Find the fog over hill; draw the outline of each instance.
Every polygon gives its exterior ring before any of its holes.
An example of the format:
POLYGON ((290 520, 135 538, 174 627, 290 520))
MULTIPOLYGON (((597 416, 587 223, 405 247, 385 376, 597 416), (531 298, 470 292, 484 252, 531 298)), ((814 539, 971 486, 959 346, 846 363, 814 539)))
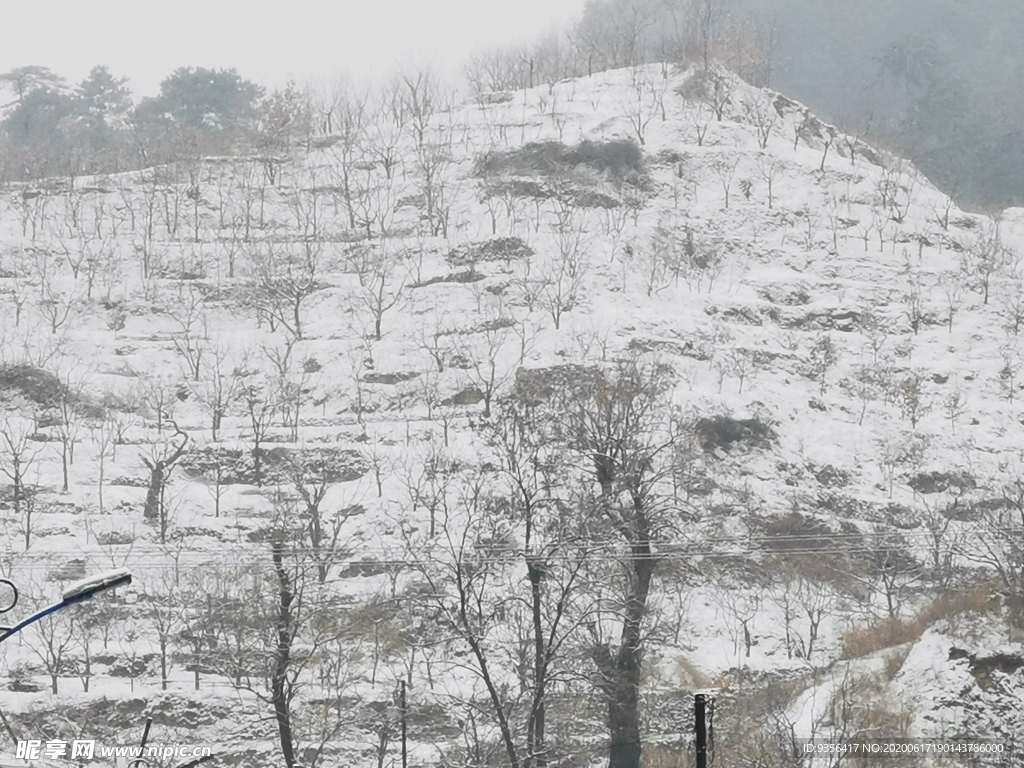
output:
POLYGON ((967 203, 979 207, 999 208, 1022 203, 1024 99, 1019 84, 1024 76, 1024 58, 1017 37, 1024 24, 1024 6, 1017 2, 1003 0, 981 3, 918 0, 846 2, 837 0, 758 0, 744 4, 749 13, 774 22, 779 33, 774 86, 838 121, 849 121, 849 130, 858 130, 871 113, 877 135, 898 147, 935 181, 967 203))
MULTIPOLYGON (((963 211, 910 161, 836 128, 788 94, 754 87, 714 64, 632 66, 526 89, 478 90, 472 99, 455 98, 425 72, 410 73, 372 97, 338 91, 325 117, 258 122, 265 141, 248 154, 191 152, 137 170, 6 182, 0 213, 0 565, 21 590, 20 610, 48 604, 75 578, 117 566, 132 569, 134 584, 42 620, 4 645, 0 707, 15 737, 135 743, 148 716, 154 743, 212 745, 218 765, 314 767, 369 765, 464 766, 692 766, 694 691, 716 693, 714 766, 837 766, 841 759, 803 751, 800 740, 988 741, 1003 750, 986 764, 1009 765, 1022 723, 1024 425, 1024 225, 1017 209, 997 219, 963 211)), ((959 757, 915 756, 916 765, 958 764, 959 757)))

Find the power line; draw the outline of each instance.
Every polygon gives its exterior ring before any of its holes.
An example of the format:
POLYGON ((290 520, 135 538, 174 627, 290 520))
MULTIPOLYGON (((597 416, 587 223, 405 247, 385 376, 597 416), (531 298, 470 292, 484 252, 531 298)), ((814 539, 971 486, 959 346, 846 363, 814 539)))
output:
MULTIPOLYGON (((551 556, 539 558, 545 563, 615 562, 619 563, 640 560, 651 560, 659 562, 682 562, 706 559, 750 557, 756 555, 769 555, 784 559, 795 557, 814 557, 848 555, 875 555, 900 551, 896 549, 853 548, 789 550, 775 552, 756 549, 662 553, 655 553, 649 556, 591 553, 577 557, 567 556, 551 556)), ((176 567, 190 569, 219 569, 229 566, 241 568, 259 567, 272 568, 272 559, 268 556, 264 558, 245 559, 225 557, 169 560, 163 563, 151 562, 133 562, 131 557, 117 558, 116 564, 130 563, 133 571, 168 571, 176 567)), ((406 559, 378 559, 349 561, 341 558, 325 558, 322 562, 327 563, 333 568, 375 568, 416 570, 427 564, 454 565, 458 561, 430 558, 423 563, 406 559)), ((40 571, 52 572, 60 566, 58 562, 45 563, 21 563, 12 565, 7 572, 40 571)), ((470 558, 460 560, 464 564, 479 562, 470 558)), ((315 567, 319 561, 310 559, 307 567, 315 567)), ((309 550, 296 554, 309 555, 309 550)), ((59 553, 63 558, 68 553, 59 553)), ((499 558, 491 558, 492 563, 499 558)))
MULTIPOLYGON (((690 541, 652 539, 650 543, 658 549, 648 557, 608 551, 600 548, 586 549, 589 542, 567 541, 554 552, 546 553, 542 550, 528 554, 522 547, 510 544, 486 545, 464 548, 462 555, 475 551, 494 559, 532 554, 550 562, 565 561, 653 559, 658 560, 680 560, 707 557, 723 557, 759 554, 779 556, 902 552, 907 545, 944 538, 961 542, 965 540, 990 540, 993 532, 1009 537, 1024 534, 1024 527, 1006 527, 980 531, 973 530, 945 538, 927 530, 902 531, 898 533, 823 533, 763 535, 709 536, 696 544, 690 541), (802 543, 817 543, 825 546, 800 547, 802 543), (579 552, 564 551, 578 545, 579 552)), ((169 546, 149 544, 140 546, 125 544, 125 552, 108 551, 104 556, 113 562, 151 556, 162 556, 179 563, 194 565, 193 559, 215 563, 270 563, 270 555, 244 560, 237 556, 253 555, 259 544, 228 551, 175 550, 169 546)), ((356 548, 359 559, 349 556, 335 558, 340 562, 374 565, 409 565, 415 563, 415 558, 395 556, 395 548, 360 546, 356 548)), ((8 551, 8 557, 30 559, 67 558, 69 553, 61 550, 37 551, 18 554, 8 551)), ((283 548, 277 551, 288 557, 311 555, 314 551, 311 546, 283 548)), ((138 563, 142 567, 166 567, 161 563, 138 563)), ((435 553, 454 554, 453 549, 441 547, 435 553)), ((35 567, 25 562, 11 565, 16 568, 35 567)), ((90 558, 103 559, 101 553, 90 553, 90 558)), ((425 559, 439 561, 437 557, 428 552, 425 559)))

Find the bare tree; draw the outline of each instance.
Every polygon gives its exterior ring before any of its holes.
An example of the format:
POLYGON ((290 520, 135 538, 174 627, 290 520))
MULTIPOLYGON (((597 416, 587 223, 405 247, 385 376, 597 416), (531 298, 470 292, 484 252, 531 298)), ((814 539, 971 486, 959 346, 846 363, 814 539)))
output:
POLYGON ((320 274, 323 243, 308 237, 302 240, 296 253, 266 240, 252 253, 251 274, 248 292, 245 299, 246 304, 256 310, 258 318, 266 318, 270 323, 272 331, 278 324, 296 339, 303 339, 305 316, 309 308, 309 299, 323 287, 319 279, 320 274))
POLYGON ((399 101, 395 106, 405 115, 408 128, 417 147, 421 148, 426 144, 427 136, 443 106, 445 95, 442 91, 442 87, 435 74, 428 69, 421 69, 416 71, 400 73, 397 78, 396 88, 399 101))
POLYGON ((966 398, 963 391, 957 385, 943 400, 942 404, 943 412, 950 422, 951 428, 951 433, 955 435, 956 424, 957 420, 965 414, 967 409, 966 398))
POLYGON ((59 682, 61 675, 66 673, 70 656, 74 648, 79 620, 72 612, 65 611, 44 621, 34 623, 31 628, 37 641, 28 645, 42 663, 51 683, 51 693, 57 696, 59 692, 59 682))
POLYGON ((853 367, 850 377, 842 379, 839 383, 840 388, 851 395, 857 398, 861 405, 857 425, 862 425, 868 406, 879 397, 880 387, 871 365, 858 365, 853 367))
MULTIPOLYGON (((672 252, 664 252, 657 248, 658 243, 652 243, 651 247, 642 249, 639 261, 642 266, 642 275, 646 289, 646 295, 649 297, 667 288, 669 284, 666 278, 666 266, 675 266, 670 260, 672 252)), ((635 254, 636 248, 629 249, 635 254)))
POLYGON ((585 277, 588 272, 587 246, 590 239, 586 232, 586 223, 572 204, 563 203, 556 212, 557 220, 553 227, 558 253, 555 258, 547 261, 539 277, 541 284, 541 304, 551 315, 555 328, 559 330, 562 315, 573 308, 579 300, 585 277))
POLYGON ((232 356, 226 344, 218 343, 210 346, 204 376, 192 387, 198 399, 208 410, 211 420, 211 440, 217 442, 224 417, 228 414, 237 393, 239 378, 235 369, 231 368, 232 356))
POLYGON ((885 602, 886 617, 891 621, 896 621, 913 585, 920 581, 923 574, 921 566, 913 557, 907 544, 900 536, 890 533, 885 533, 874 537, 869 555, 868 576, 873 580, 876 590, 880 592, 885 602))
POLYGON ((104 491, 106 476, 106 469, 107 455, 113 446, 115 435, 113 420, 109 413, 104 413, 102 417, 89 420, 87 424, 96 447, 96 456, 98 465, 97 474, 97 485, 98 507, 100 515, 105 514, 104 499, 104 491))
POLYGON ((696 0, 691 4, 690 9, 699 47, 700 59, 704 73, 709 73, 722 25, 724 8, 720 0, 696 0))
POLYGON ((488 440, 499 461, 506 492, 497 498, 509 499, 515 520, 522 521, 523 556, 525 560, 529 585, 529 624, 528 643, 532 653, 526 677, 531 686, 526 731, 526 764, 543 768, 548 762, 546 743, 546 713, 549 688, 559 678, 558 667, 569 639, 576 633, 587 616, 584 596, 580 594, 586 551, 574 538, 584 539, 586 523, 577 519, 578 530, 554 522, 559 506, 558 476, 562 458, 541 415, 513 399, 502 402, 488 440))
POLYGON ((79 304, 79 297, 76 286, 72 286, 71 291, 64 291, 58 285, 59 275, 49 262, 48 258, 41 253, 36 259, 36 276, 40 291, 40 297, 37 305, 40 312, 47 322, 51 335, 55 335, 60 328, 64 327, 79 304))
POLYGON ((499 489, 485 487, 486 475, 479 471, 459 479, 459 492, 440 521, 439 539, 433 556, 425 557, 421 538, 407 533, 408 556, 427 583, 430 594, 419 597, 416 603, 428 607, 470 651, 470 668, 483 687, 489 707, 479 715, 492 718, 505 759, 511 766, 546 766, 551 758, 546 728, 548 699, 554 684, 573 678, 569 663, 570 641, 579 633, 589 599, 584 590, 583 571, 585 556, 582 515, 573 522, 560 518, 556 499, 559 449, 543 439, 543 417, 531 415, 525 405, 509 400, 498 404, 493 425, 488 431, 489 459, 499 462, 501 476, 499 489), (510 570, 525 563, 527 580, 509 580, 510 570), (503 680, 519 678, 519 692, 503 680))
POLYGON ((668 82, 664 77, 660 77, 649 64, 629 68, 630 88, 622 105, 625 114, 641 146, 644 146, 647 126, 658 114, 664 115, 664 98, 668 82))
POLYGON ((509 319, 497 315, 491 319, 479 333, 475 334, 477 340, 471 341, 467 340, 463 346, 464 354, 470 362, 470 366, 465 370, 471 382, 479 388, 484 405, 483 416, 488 419, 491 415, 491 405, 497 390, 515 374, 513 368, 505 364, 502 359, 507 353, 510 326, 509 319))
POLYGON ((878 178, 876 187, 883 207, 888 210, 891 220, 897 223, 902 223, 915 200, 920 182, 919 174, 901 158, 890 158, 884 163, 878 178))
POLYGON ((802 573, 797 573, 794 594, 794 602, 797 610, 806 621, 806 641, 802 635, 797 635, 797 643, 800 657, 807 659, 812 658, 821 635, 822 623, 839 609, 839 599, 832 586, 802 573))
POLYGON ((827 375, 835 367, 839 360, 839 351, 829 334, 822 334, 817 337, 808 355, 805 365, 805 373, 819 384, 819 395, 824 395, 827 387, 827 375))
MULTIPOLYGON (((963 277, 960 273, 952 272, 944 272, 939 279, 939 285, 943 295, 948 332, 952 332, 954 317, 963 304, 965 292, 963 282, 963 277)), ((1024 313, 1021 318, 1024 320, 1024 313)))
POLYGON ((273 382, 267 377, 262 377, 257 381, 244 381, 239 387, 238 397, 250 424, 253 446, 251 451, 254 480, 257 486, 263 486, 263 464, 264 452, 263 445, 267 438, 272 422, 280 407, 280 394, 273 382))
POLYGON ((1024 362, 1015 340, 1011 340, 1000 347, 1000 359, 1003 366, 999 373, 1001 387, 1006 396, 1008 401, 1012 403, 1019 387, 1019 379, 1024 362))
POLYGON ((400 301, 405 281, 397 280, 395 275, 400 253, 393 249, 387 239, 383 238, 377 244, 371 244, 356 250, 354 258, 354 264, 361 290, 360 297, 361 302, 371 313, 374 323, 374 339, 380 341, 382 337, 382 317, 400 301))
POLYGON ((4 264, 4 270, 8 277, 8 285, 9 295, 14 305, 14 327, 19 327, 21 322, 23 310, 29 299, 34 261, 26 249, 15 248, 10 250, 1 263, 4 264))
POLYGON ((732 102, 732 98, 735 92, 735 84, 730 74, 722 70, 714 69, 694 72, 677 88, 677 93, 685 99, 702 103, 712 110, 716 118, 720 123, 724 118, 725 110, 732 102))
POLYGON ((216 647, 215 628, 220 620, 218 608, 207 588, 207 576, 196 571, 185 572, 184 578, 175 577, 176 582, 171 590, 180 616, 170 621, 164 618, 167 630, 171 630, 169 640, 174 641, 187 652, 186 670, 191 667, 194 691, 200 690, 201 673, 209 668, 210 653, 216 647))
POLYGON ((21 519, 24 514, 24 537, 25 549, 28 550, 31 544, 33 502, 32 493, 26 484, 26 474, 37 460, 40 450, 32 440, 32 428, 26 420, 4 416, 0 422, 0 456, 4 460, 0 465, 0 471, 12 481, 13 509, 16 518, 21 519))
POLYGON ((870 133, 873 120, 873 115, 869 113, 864 117, 858 117, 851 114, 841 115, 837 121, 843 126, 845 132, 840 134, 841 148, 846 150, 852 166, 856 167, 857 150, 862 144, 865 136, 870 133))
POLYGON ((924 371, 918 370, 912 370, 903 376, 899 381, 894 393, 897 404, 903 416, 911 422, 911 427, 915 430, 920 419, 930 411, 930 405, 926 399, 924 389, 924 382, 926 378, 924 371))
POLYGON ((155 374, 151 376, 145 376, 139 380, 136 393, 139 403, 145 407, 155 415, 155 424, 158 434, 162 434, 165 421, 173 419, 176 408, 180 401, 177 395, 177 385, 172 377, 159 374, 155 374))
POLYGON ((976 289, 982 293, 984 305, 988 304, 992 278, 1005 263, 1007 252, 999 233, 998 227, 992 226, 988 230, 978 234, 963 255, 963 270, 972 280, 976 289))
POLYGON ((325 584, 331 568, 341 553, 337 547, 342 528, 356 507, 350 507, 339 509, 332 513, 322 508, 326 497, 333 486, 344 480, 344 472, 329 455, 321 455, 314 450, 302 452, 290 462, 287 470, 288 476, 304 508, 297 516, 304 524, 302 532, 303 543, 308 543, 309 551, 320 584, 325 584))
POLYGON ((896 474, 901 468, 912 468, 918 466, 923 459, 927 445, 927 441, 919 435, 911 433, 893 432, 882 436, 875 442, 879 452, 878 457, 879 465, 890 496, 892 496, 896 474))
POLYGON ((280 507, 273 523, 269 545, 272 571, 271 578, 259 578, 257 574, 243 574, 224 586, 230 598, 229 606, 234 617, 228 635, 230 650, 216 660, 237 689, 250 693, 263 706, 268 707, 277 728, 278 741, 286 768, 302 765, 316 767, 324 757, 324 749, 351 722, 339 716, 345 709, 343 702, 351 676, 345 672, 348 659, 359 650, 351 646, 351 630, 346 614, 327 609, 329 594, 317 579, 315 565, 301 547, 297 547, 296 531, 280 507), (324 706, 311 709, 297 707, 304 689, 314 686, 324 706))
POLYGON ((456 332, 455 324, 448 321, 445 312, 437 311, 436 306, 432 323, 418 322, 413 332, 414 339, 418 347, 429 355, 432 361, 437 368, 437 373, 444 373, 448 359, 453 352, 455 345, 453 337, 456 332))
POLYGON ((781 162, 773 156, 767 153, 763 153, 758 156, 757 166, 759 175, 767 183, 767 200, 769 209, 773 207, 773 188, 774 184, 781 176, 783 169, 781 162))
POLYGON ((172 648, 181 627, 183 612, 180 590, 168 568, 160 571, 159 583, 152 586, 146 609, 146 613, 157 636, 161 684, 161 690, 167 690, 173 657, 172 648))
POLYGON ((425 218, 431 235, 448 238, 450 215, 454 188, 453 163, 451 152, 451 126, 439 130, 436 141, 417 145, 416 154, 416 184, 421 196, 425 218))
POLYGON ((277 411, 284 423, 289 429, 289 440, 297 442, 302 408, 306 397, 309 372, 307 369, 308 361, 297 367, 293 354, 297 341, 293 338, 288 338, 282 346, 261 345, 264 356, 272 365, 277 375, 274 381, 274 390, 277 394, 277 411))
POLYGON ((948 231, 951 211, 955 208, 954 196, 957 190, 953 190, 952 194, 948 194, 944 196, 941 206, 937 207, 933 206, 932 210, 935 222, 939 224, 944 231, 948 231))
MULTIPOLYGON (((824 126, 824 136, 822 137, 823 145, 823 152, 819 167, 819 173, 824 174, 825 170, 825 164, 829 150, 834 142, 837 135, 836 129, 832 126, 824 126)), ((898 220, 902 221, 902 218, 898 220)))
POLYGON ((198 382, 201 374, 203 357, 206 351, 209 336, 207 318, 202 308, 204 297, 189 281, 187 291, 187 297, 182 296, 172 315, 180 330, 171 338, 175 348, 186 364, 187 373, 193 382, 198 382))
POLYGON ((956 554, 969 561, 990 569, 996 576, 1012 621, 1019 627, 1024 619, 1024 558, 1022 558, 1021 531, 1024 527, 1024 474, 1021 470, 1021 456, 1006 463, 1005 468, 989 485, 998 492, 999 504, 986 505, 984 510, 979 511, 977 519, 971 526, 973 535, 966 537, 957 548, 956 554))
POLYGON ((185 454, 189 445, 189 436, 172 421, 176 434, 165 443, 154 447, 149 456, 141 458, 150 473, 143 517, 146 521, 158 523, 161 543, 165 543, 169 524, 168 510, 165 501, 165 491, 169 476, 175 465, 185 454))
POLYGON ((704 142, 712 120, 714 113, 704 101, 696 101, 685 113, 688 125, 692 128, 695 141, 698 146, 704 146, 704 142))
POLYGON ((731 186, 739 164, 739 157, 734 157, 716 156, 710 165, 712 172, 718 179, 723 188, 725 208, 729 208, 731 186))
POLYGON ((753 631, 753 622, 760 610, 763 599, 763 595, 758 591, 731 586, 722 588, 720 594, 722 603, 735 623, 730 629, 730 633, 735 637, 734 646, 738 652, 741 641, 745 657, 749 658, 753 647, 756 642, 756 636, 753 631))
POLYGON ((623 364, 609 377, 570 390, 559 405, 561 426, 567 446, 590 465, 591 477, 597 489, 591 499, 588 513, 608 526, 608 536, 614 536, 622 547, 620 560, 611 562, 606 577, 621 591, 614 599, 619 609, 593 625, 594 640, 591 655, 597 669, 597 684, 607 707, 611 768, 635 768, 640 764, 641 741, 639 711, 642 660, 649 599, 655 572, 655 547, 667 524, 658 489, 668 470, 662 461, 676 441, 673 426, 666 424, 663 400, 669 386, 665 371, 631 361, 623 364), (607 626, 618 624, 617 637, 609 636, 607 626))
POLYGON ((82 381, 77 378, 69 371, 63 378, 61 389, 54 404, 58 419, 55 431, 61 447, 62 482, 62 490, 67 493, 69 481, 69 466, 74 464, 75 450, 82 425, 82 416, 80 403, 83 387, 82 381))
POLYGON ((772 102, 767 98, 758 96, 751 100, 744 103, 744 114, 747 121, 754 126, 758 140, 758 144, 761 150, 766 150, 770 136, 778 121, 778 114, 772 102))

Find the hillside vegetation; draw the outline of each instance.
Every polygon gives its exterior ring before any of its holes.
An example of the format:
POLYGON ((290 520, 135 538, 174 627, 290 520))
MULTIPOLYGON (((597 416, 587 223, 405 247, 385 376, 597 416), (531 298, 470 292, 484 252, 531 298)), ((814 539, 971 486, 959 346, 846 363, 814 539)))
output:
POLYGON ((51 601, 69 581, 108 567, 130 567, 133 586, 38 623, 5 646, 0 706, 16 734, 134 744, 148 715, 156 742, 212 745, 224 766, 397 765, 403 719, 412 766, 690 766, 692 691, 717 690, 715 766, 799 766, 793 739, 854 736, 1011 739, 1020 729, 1024 566, 1019 547, 1024 526, 1022 217, 995 220, 962 212, 908 163, 840 132, 781 94, 751 87, 725 70, 645 65, 454 103, 427 77, 406 79, 394 98, 375 105, 339 100, 329 132, 255 156, 210 156, 118 174, 7 184, 0 208, 0 563, 27 603, 51 601))

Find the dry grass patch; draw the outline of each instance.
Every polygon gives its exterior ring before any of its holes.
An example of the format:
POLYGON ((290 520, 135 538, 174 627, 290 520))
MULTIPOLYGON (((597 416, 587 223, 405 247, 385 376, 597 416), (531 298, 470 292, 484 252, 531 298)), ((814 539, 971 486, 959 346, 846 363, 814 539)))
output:
POLYGON ((984 613, 993 613, 999 610, 998 600, 988 585, 979 585, 963 590, 947 591, 939 594, 919 609, 913 616, 903 619, 887 619, 869 627, 854 627, 843 634, 842 641, 843 658, 849 659, 863 657, 884 649, 918 641, 929 626, 940 619, 948 618, 971 612, 984 613))

